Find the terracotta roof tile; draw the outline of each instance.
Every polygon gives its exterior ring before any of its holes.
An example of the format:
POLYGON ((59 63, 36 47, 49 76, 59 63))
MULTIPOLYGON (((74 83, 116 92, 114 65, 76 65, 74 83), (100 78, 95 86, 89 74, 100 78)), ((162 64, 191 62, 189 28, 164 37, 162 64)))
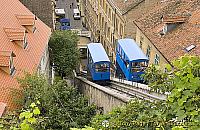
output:
POLYGON ((10 58, 11 57, 5 56, 1 56, 0 54, 0 67, 3 66, 9 66, 10 58))
MULTIPOLYGON (((0 0, 0 37, 0 51, 8 51, 13 52, 16 56, 13 60, 16 71, 14 75, 15 76, 11 76, 5 72, 1 70, 0 71, 0 102, 3 102, 7 104, 9 109, 14 108, 14 105, 12 101, 12 97, 11 90, 14 89, 20 89, 19 85, 16 79, 16 77, 21 77, 23 76, 25 71, 32 73, 36 71, 45 50, 47 46, 51 33, 51 29, 46 25, 38 18, 35 20, 35 16, 18 0, 0 0), (33 19, 35 21, 34 26, 36 27, 36 31, 33 33, 26 33, 26 34, 28 45, 25 50, 17 44, 13 44, 8 37, 8 36, 4 29, 7 28, 25 28, 21 25, 28 23, 27 24, 33 25, 33 19), (21 24, 20 21, 18 17, 22 19, 30 19, 28 20, 23 21, 21 24), (29 21, 30 20, 30 22, 26 22, 29 21)), ((8 54, 9 55, 12 53, 8 54)))
POLYGON ((155 8, 149 11, 149 13, 143 17, 137 20, 136 21, 137 24, 142 31, 151 41, 168 60, 171 61, 185 54, 200 55, 200 27, 198 23, 199 23, 200 13, 200 1, 198 0, 177 0, 179 1, 169 2, 165 2, 155 5, 155 8), (158 33, 159 28, 163 25, 162 19, 161 19, 163 15, 170 15, 172 16, 177 14, 178 15, 183 15, 188 16, 187 20, 184 23, 180 24, 171 31, 162 36, 158 33), (190 51, 189 52, 185 51, 186 46, 187 47, 191 45, 195 45, 196 47, 190 51))

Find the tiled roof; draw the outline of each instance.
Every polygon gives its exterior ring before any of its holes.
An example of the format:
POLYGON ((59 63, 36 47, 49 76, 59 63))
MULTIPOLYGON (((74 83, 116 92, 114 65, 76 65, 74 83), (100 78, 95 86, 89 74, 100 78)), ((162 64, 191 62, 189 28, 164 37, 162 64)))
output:
POLYGON ((142 31, 151 41, 167 59, 169 61, 171 61, 185 54, 187 54, 200 55, 200 23, 200 1, 198 0, 178 0, 176 1, 169 1, 157 4, 154 9, 150 10, 148 14, 144 16, 137 20, 136 21, 137 24, 142 31), (189 17, 186 19, 184 19, 184 22, 180 24, 172 30, 164 35, 160 36, 159 30, 161 31, 163 27, 164 24, 161 18, 165 15, 174 16, 174 15, 178 16, 179 15, 189 17), (188 52, 184 49, 189 46, 191 45, 195 45, 196 47, 190 51, 188 52))
POLYGON ((124 5, 123 1, 124 0, 115 0, 115 5, 116 3, 117 7, 121 7, 123 4, 123 9, 121 8, 123 16, 124 16, 126 22, 125 27, 124 34, 125 32, 125 37, 131 38, 135 39, 136 37, 136 28, 134 22, 136 20, 142 17, 146 17, 144 16, 149 13, 149 11, 155 8, 154 5, 161 2, 159 1, 161 0, 128 0, 124 5), (125 4, 129 4, 127 5, 125 7, 125 4), (119 2, 121 1, 121 3, 119 2))
POLYGON ((1 118, 5 110, 7 105, 5 103, 1 102, 0 103, 0 116, 1 118))
POLYGON ((28 45, 25 50, 17 44, 12 44, 14 43, 10 41, 9 35, 5 32, 5 28, 17 28, 21 31, 25 29, 22 25, 23 25, 27 24, 32 25, 35 18, 35 16, 18 0, 0 0, 0 51, 8 51, 13 52, 16 56, 13 60, 14 66, 16 70, 15 74, 12 76, 5 72, 1 70, 0 71, 0 102, 5 102, 8 106, 8 108, 12 108, 14 107, 11 96, 12 96, 11 90, 14 89, 20 89, 19 85, 15 77, 19 77, 23 76, 25 71, 27 71, 31 73, 35 72, 40 62, 46 47, 52 30, 39 19, 35 20, 35 24, 36 30, 34 33, 29 32, 26 34, 27 38, 28 45), (25 20, 20 21, 19 18, 20 16, 20 19, 27 19, 27 21, 25 20))
POLYGON ((25 30, 24 28, 4 28, 4 30, 6 34, 10 40, 24 40, 25 30))
POLYGON ((3 66, 9 66, 10 57, 8 56, 4 56, 0 55, 0 67, 3 66))
POLYGON ((139 4, 144 1, 146 0, 112 0, 110 1, 114 1, 113 2, 121 12, 121 13, 125 13, 139 4))

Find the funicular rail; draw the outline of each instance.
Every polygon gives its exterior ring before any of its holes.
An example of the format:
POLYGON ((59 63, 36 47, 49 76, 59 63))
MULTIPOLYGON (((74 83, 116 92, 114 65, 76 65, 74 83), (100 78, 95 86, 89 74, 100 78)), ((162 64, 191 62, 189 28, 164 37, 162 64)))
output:
POLYGON ((158 95, 152 94, 149 90, 145 90, 137 87, 133 87, 133 86, 117 82, 113 81, 111 81, 109 87, 112 89, 119 91, 121 93, 123 93, 130 96, 131 97, 135 97, 146 100, 153 101, 166 100, 166 96, 164 95, 156 94, 158 95))

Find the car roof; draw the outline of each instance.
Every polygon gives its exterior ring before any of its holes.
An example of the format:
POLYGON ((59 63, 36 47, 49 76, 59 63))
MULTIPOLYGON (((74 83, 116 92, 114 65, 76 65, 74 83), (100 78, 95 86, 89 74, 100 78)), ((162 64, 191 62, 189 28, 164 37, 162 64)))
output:
POLYGON ((77 9, 73 9, 74 13, 79 13, 81 12, 77 9))
POLYGON ((118 44, 120 45, 127 57, 128 57, 129 61, 142 60, 148 60, 148 59, 141 49, 133 39, 130 39, 126 38, 124 39, 120 39, 118 40, 118 44))
POLYGON ((88 49, 90 53, 94 63, 101 62, 110 62, 110 61, 106 53, 106 52, 101 43, 89 43, 87 46, 88 49))

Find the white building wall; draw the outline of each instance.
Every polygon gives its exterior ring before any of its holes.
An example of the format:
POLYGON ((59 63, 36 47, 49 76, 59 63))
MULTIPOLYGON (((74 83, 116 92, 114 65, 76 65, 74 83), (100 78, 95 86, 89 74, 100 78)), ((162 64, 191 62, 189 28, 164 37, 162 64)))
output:
POLYGON ((38 69, 38 73, 41 74, 45 75, 49 80, 50 76, 50 64, 49 55, 48 44, 45 49, 41 58, 40 65, 39 63, 38 69))

